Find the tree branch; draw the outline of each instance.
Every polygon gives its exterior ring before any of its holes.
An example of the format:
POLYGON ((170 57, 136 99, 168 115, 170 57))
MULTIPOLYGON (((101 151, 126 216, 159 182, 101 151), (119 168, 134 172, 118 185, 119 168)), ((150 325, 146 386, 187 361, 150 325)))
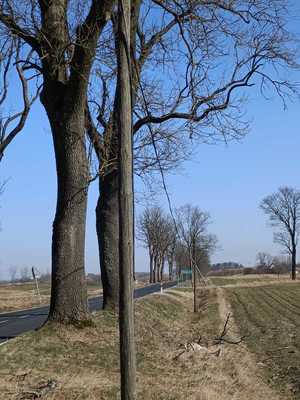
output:
POLYGON ((33 36, 20 27, 16 22, 13 17, 13 16, 7 14, 2 11, 4 10, 0 8, 0 21, 8 28, 11 33, 16 35, 29 45, 34 50, 40 55, 41 55, 41 51, 40 44, 37 38, 33 36))

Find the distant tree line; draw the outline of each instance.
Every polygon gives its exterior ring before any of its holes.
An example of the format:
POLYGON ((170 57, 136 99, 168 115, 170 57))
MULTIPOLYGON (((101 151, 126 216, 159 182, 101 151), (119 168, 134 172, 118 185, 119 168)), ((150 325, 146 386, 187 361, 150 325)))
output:
MULTIPOLYGON (((32 273, 32 269, 27 266, 25 266, 19 267, 15 265, 10 265, 8 273, 9 271, 10 282, 13 283, 22 283, 27 282, 33 279, 32 273)), ((51 280, 51 276, 50 272, 41 272, 41 273, 36 269, 35 268, 36 275, 39 281, 42 282, 49 282, 49 284, 51 280)))
POLYGON ((257 263, 255 269, 256 273, 265 274, 284 274, 291 273, 292 269, 291 257, 287 255, 287 256, 281 255, 283 256, 273 256, 268 253, 262 252, 257 253, 257 263))
POLYGON ((151 283, 160 282, 164 279, 165 266, 168 265, 168 279, 173 279, 175 275, 180 275, 182 269, 191 269, 194 263, 200 273, 206 274, 210 265, 210 256, 216 247, 217 240, 215 236, 208 233, 207 228, 210 221, 210 215, 206 212, 201 211, 199 207, 188 204, 175 210, 175 219, 168 216, 160 206, 147 207, 138 219, 137 228, 137 236, 141 243, 147 248, 149 257, 149 279, 151 283))

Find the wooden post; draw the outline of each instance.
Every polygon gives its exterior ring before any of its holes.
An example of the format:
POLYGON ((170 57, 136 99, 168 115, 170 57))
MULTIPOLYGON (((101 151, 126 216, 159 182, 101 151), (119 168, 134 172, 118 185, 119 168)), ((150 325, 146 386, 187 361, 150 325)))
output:
POLYGON ((118 131, 118 141, 119 151, 118 158, 119 162, 118 166, 119 182, 119 241, 120 275, 119 326, 120 336, 120 358, 121 380, 121 400, 135 400, 136 396, 136 365, 134 327, 133 273, 134 249, 134 239, 133 234, 134 230, 133 211, 133 170, 132 127, 131 86, 130 61, 130 19, 131 7, 130 0, 118 0, 118 25, 117 48, 118 75, 117 78, 117 94, 118 108, 116 111, 118 131))
POLYGON ((192 253, 192 251, 189 247, 189 256, 190 268, 192 272, 192 277, 193 295, 193 311, 196 312, 197 312, 197 308, 196 291, 196 267, 192 253))
POLYGON ((193 284, 194 300, 194 312, 197 312, 197 298, 196 293, 197 295, 196 278, 196 266, 194 261, 192 261, 193 269, 193 284))

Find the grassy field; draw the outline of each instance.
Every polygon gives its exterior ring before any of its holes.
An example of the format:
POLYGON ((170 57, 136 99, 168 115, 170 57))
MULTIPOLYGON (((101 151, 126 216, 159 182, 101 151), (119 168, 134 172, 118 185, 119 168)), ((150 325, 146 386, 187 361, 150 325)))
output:
MULTIPOLYGON (((48 304, 50 297, 50 283, 40 283, 39 285, 40 293, 41 297, 37 296, 36 289, 34 282, 26 282, 28 283, 14 284, 0 284, 0 312, 11 311, 33 307, 39 306, 41 304, 48 304)), ((95 296, 101 293, 100 285, 95 283, 89 282, 88 285, 88 292, 89 296, 95 296)))
MULTIPOLYGON (((34 307, 41 305, 48 304, 50 299, 50 282, 43 283, 39 283, 40 297, 37 295, 35 283, 31 281, 26 283, 6 284, 0 284, 0 312, 12 311, 34 307)), ((87 282, 88 296, 91 297, 102 294, 102 287, 100 283, 91 281, 87 282)), ((148 284, 147 279, 142 276, 137 282, 136 287, 142 287, 148 284)))
MULTIPOLYGON (((276 283, 263 277, 252 277, 251 281, 238 277, 239 282, 198 290, 199 312, 193 313, 193 298, 191 289, 174 289, 166 291, 164 295, 155 294, 136 301, 136 338, 137 344, 138 398, 145 400, 257 400, 265 399, 280 400, 300 400, 300 284, 287 284, 285 280, 276 283), (217 343, 229 312, 231 316, 225 338, 230 341, 217 343), (242 337, 241 344, 230 344, 242 337), (196 351, 190 348, 199 344, 201 348, 196 351)), ((83 329, 48 324, 39 331, 26 334, 0 347, 0 400, 8 399, 15 400, 42 398, 46 400, 116 400, 120 398, 119 389, 118 328, 117 317, 107 312, 102 311, 92 315, 92 325, 83 329)), ((19 288, 14 293, 30 291, 28 287, 19 288)))
POLYGON ((249 349, 255 354, 258 366, 263 372, 267 381, 283 395, 292 396, 291 398, 300 399, 300 285, 295 285, 281 284, 283 285, 270 286, 234 288, 226 289, 226 294, 232 308, 234 318, 239 328, 241 334, 245 336, 245 341, 249 349))
MULTIPOLYGON (((0 347, 0 399, 32 399, 39 394, 43 387, 49 384, 52 388, 41 398, 60 400, 64 399, 115 400, 119 398, 118 330, 116 316, 106 312, 100 312, 93 316, 93 326, 83 329, 78 329, 49 325, 36 332, 27 334, 0 347)), ((215 292, 199 292, 199 302, 201 309, 196 315, 192 311, 192 294, 187 292, 172 291, 165 295, 151 295, 136 302, 137 361, 138 375, 138 399, 173 400, 187 399, 203 400, 200 389, 203 377, 203 358, 190 353, 185 354, 175 359, 182 350, 182 345, 202 336, 203 343, 218 333, 220 323, 215 292)))
POLYGON ((216 286, 237 285, 239 286, 244 285, 250 285, 252 286, 266 284, 274 284, 291 283, 290 276, 287 274, 278 276, 275 274, 252 274, 250 275, 244 275, 220 276, 210 276, 209 279, 210 283, 216 286))

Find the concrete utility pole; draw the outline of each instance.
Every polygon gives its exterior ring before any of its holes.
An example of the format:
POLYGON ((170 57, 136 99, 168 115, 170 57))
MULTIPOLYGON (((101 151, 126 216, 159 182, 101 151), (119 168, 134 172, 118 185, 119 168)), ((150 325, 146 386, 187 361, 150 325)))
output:
POLYGON ((121 379, 121 400, 136 400, 136 365, 134 327, 133 273, 134 251, 133 191, 132 118, 131 93, 130 52, 130 32, 131 4, 130 0, 118 0, 118 22, 117 55, 118 64, 117 91, 118 104, 117 115, 118 139, 119 152, 118 156, 119 162, 118 168, 119 178, 119 245, 120 269, 119 323, 120 337, 120 357, 121 379))

